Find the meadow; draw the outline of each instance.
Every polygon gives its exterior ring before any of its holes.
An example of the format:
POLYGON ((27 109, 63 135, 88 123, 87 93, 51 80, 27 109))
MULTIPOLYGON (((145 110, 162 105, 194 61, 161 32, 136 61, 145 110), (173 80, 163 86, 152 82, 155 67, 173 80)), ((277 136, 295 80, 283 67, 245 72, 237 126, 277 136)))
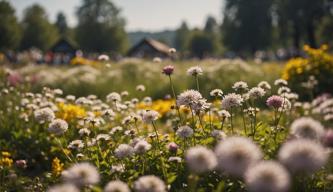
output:
POLYGON ((130 59, 118 62, 102 61, 96 62, 92 65, 62 66, 30 65, 10 68, 1 66, 0 125, 0 191, 41 191, 58 192, 62 191, 149 192, 180 191, 260 191, 275 192, 298 191, 333 191, 333 168, 331 150, 333 146, 333 133, 331 129, 333 116, 333 97, 318 91, 326 89, 320 66, 324 66, 323 71, 333 70, 333 57, 326 52, 326 47, 316 50, 307 48, 308 57, 287 62, 265 62, 261 63, 249 62, 238 59, 228 60, 179 61, 154 61, 130 59), (298 86, 297 92, 292 89, 302 83, 303 91, 298 86))

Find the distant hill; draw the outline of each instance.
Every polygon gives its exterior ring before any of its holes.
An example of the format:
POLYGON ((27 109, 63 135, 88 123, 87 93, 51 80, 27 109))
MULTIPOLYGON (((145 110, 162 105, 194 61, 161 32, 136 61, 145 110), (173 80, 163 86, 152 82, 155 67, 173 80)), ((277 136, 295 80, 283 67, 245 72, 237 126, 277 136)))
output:
POLYGON ((130 32, 128 33, 129 41, 131 46, 137 43, 144 38, 152 38, 154 39, 165 43, 171 47, 173 47, 174 43, 175 31, 171 30, 164 30, 166 31, 156 32, 146 32, 142 31, 130 32))

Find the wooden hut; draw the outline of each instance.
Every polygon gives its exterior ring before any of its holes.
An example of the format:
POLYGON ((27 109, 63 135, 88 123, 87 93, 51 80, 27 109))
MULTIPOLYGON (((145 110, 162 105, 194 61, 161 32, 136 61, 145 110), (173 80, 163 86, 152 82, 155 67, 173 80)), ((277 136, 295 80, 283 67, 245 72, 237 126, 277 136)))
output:
POLYGON ((157 41, 153 39, 148 38, 144 38, 144 39, 130 49, 127 55, 127 56, 131 57, 144 58, 152 58, 156 57, 165 58, 170 57, 170 55, 169 51, 170 47, 167 45, 161 42, 157 41))
POLYGON ((50 48, 49 53, 51 58, 50 63, 55 64, 68 64, 72 58, 74 58, 78 49, 77 50, 77 46, 73 42, 66 38, 61 38, 50 48))

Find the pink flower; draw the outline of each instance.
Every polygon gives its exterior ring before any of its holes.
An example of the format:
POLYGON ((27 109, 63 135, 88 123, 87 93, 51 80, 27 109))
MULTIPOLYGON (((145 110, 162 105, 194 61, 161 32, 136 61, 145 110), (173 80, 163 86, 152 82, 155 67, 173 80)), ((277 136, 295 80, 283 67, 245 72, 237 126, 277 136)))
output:
POLYGON ((174 66, 170 65, 166 66, 165 66, 162 71, 162 73, 169 76, 172 75, 172 74, 174 70, 174 66))
POLYGON ((333 147, 333 130, 328 130, 323 137, 323 142, 325 146, 329 147, 333 147))
POLYGON ((275 95, 272 95, 274 96, 269 97, 266 102, 266 103, 269 107, 280 108, 282 106, 283 102, 283 98, 279 96, 275 95))

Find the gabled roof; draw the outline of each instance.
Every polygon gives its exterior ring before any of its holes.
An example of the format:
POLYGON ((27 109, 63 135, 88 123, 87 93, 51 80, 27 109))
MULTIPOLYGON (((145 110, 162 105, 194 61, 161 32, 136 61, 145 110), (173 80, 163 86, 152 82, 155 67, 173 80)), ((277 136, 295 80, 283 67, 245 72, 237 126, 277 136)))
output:
POLYGON ((170 47, 167 45, 163 43, 153 39, 149 38, 145 38, 131 48, 128 53, 128 55, 130 55, 143 45, 145 44, 148 45, 157 51, 166 55, 169 55, 169 51, 170 47))
POLYGON ((72 41, 69 39, 65 37, 61 37, 50 49, 50 51, 55 52, 73 52, 77 50, 78 49, 76 44, 72 41))

